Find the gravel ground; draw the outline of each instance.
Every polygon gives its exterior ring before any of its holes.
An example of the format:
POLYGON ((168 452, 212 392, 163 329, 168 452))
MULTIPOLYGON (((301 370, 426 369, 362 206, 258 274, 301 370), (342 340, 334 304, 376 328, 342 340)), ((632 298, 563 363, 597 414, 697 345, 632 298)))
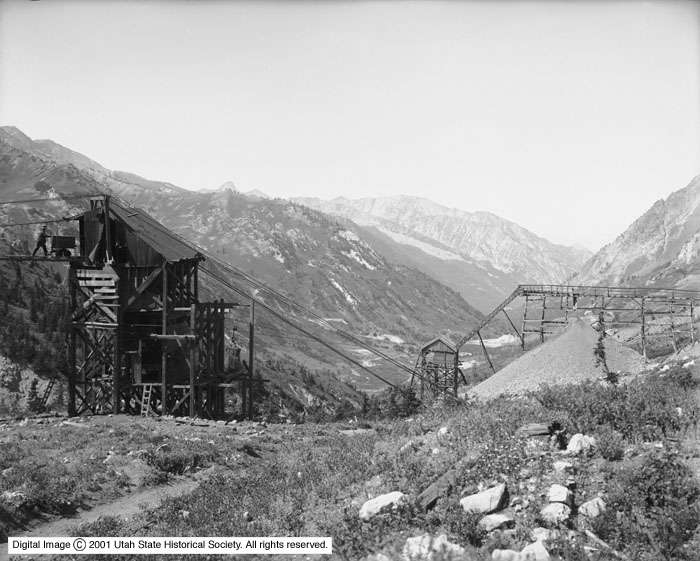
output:
MULTIPOLYGON (((536 389, 543 384, 565 384, 574 383, 589 379, 599 379, 605 376, 603 369, 595 364, 594 348, 597 346, 598 334, 585 319, 575 318, 565 330, 543 344, 529 351, 486 380, 477 385, 468 392, 469 396, 487 399, 504 394, 520 394, 536 389)), ((607 364, 610 370, 624 374, 638 375, 644 368, 643 357, 635 351, 625 346, 611 337, 606 337, 605 342, 607 364)))

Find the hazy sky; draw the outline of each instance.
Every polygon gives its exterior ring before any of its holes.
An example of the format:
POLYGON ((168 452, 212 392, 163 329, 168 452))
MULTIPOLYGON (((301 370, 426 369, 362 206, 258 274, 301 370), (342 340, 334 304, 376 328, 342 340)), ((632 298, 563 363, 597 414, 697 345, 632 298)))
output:
POLYGON ((555 242, 584 244, 592 250, 611 240, 656 200, 685 185, 700 171, 700 3, 691 1, 625 2, 245 2, 0 0, 0 124, 14 124, 33 138, 52 138, 106 165, 190 188, 211 188, 231 179, 243 190, 258 188, 274 196, 348 197, 413 194, 467 210, 488 210, 514 221, 555 242))

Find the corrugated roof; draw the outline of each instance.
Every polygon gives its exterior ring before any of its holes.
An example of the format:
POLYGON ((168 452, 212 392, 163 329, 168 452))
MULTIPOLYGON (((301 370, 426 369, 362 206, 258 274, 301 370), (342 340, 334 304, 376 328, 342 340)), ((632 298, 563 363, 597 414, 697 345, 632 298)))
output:
POLYGON ((134 207, 127 206, 112 197, 110 201, 110 212, 135 232, 146 243, 165 258, 169 263, 201 257, 200 252, 193 246, 184 241, 173 232, 142 210, 134 207))

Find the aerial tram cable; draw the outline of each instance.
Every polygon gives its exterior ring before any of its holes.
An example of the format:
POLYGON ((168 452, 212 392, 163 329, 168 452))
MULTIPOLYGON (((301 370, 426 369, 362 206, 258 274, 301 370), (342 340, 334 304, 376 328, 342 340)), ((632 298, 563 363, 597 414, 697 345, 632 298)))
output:
MULTIPOLYGON (((263 290, 269 293, 279 300, 316 320, 329 330, 350 341, 411 375, 421 377, 418 372, 383 352, 372 347, 352 334, 338 328, 317 314, 277 290, 272 288, 241 270, 229 264, 222 261, 205 249, 175 232, 156 222, 154 226, 158 227, 163 232, 176 237, 185 244, 195 248, 209 260, 226 271, 240 277, 255 288, 263 290)), ((273 310, 249 294, 239 290, 236 291, 247 298, 252 298, 266 309, 273 310)), ((124 205, 138 210, 127 202, 115 197, 124 205)), ((274 314, 279 315, 275 310, 274 314)))
POLYGON ((35 198, 15 200, 3 201, 0 200, 0 205, 15 204, 21 204, 38 202, 55 201, 57 202, 71 200, 84 199, 91 198, 104 195, 101 193, 92 193, 94 194, 74 195, 60 195, 56 197, 35 198))
POLYGON ((334 352, 349 362, 386 384, 395 388, 396 385, 368 368, 358 361, 342 352, 334 346, 295 323, 273 308, 262 301, 251 296, 241 289, 232 284, 216 273, 200 265, 200 270, 229 289, 247 298, 251 298, 256 304, 264 309, 281 321, 298 330, 303 334, 334 352))

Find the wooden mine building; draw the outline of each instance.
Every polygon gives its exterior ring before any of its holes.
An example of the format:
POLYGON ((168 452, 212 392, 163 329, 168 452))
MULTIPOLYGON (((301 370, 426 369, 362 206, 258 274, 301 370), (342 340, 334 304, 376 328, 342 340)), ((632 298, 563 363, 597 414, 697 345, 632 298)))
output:
POLYGON ((224 397, 227 388, 239 387, 250 372, 236 359, 225 365, 225 316, 235 305, 221 301, 203 302, 199 300, 198 268, 204 258, 197 250, 144 212, 108 196, 90 198, 90 209, 77 218, 80 228, 79 255, 70 259, 70 297, 74 312, 69 342, 69 410, 71 414, 110 412, 128 412, 146 415, 151 411, 176 415, 219 417, 225 413, 224 397))

